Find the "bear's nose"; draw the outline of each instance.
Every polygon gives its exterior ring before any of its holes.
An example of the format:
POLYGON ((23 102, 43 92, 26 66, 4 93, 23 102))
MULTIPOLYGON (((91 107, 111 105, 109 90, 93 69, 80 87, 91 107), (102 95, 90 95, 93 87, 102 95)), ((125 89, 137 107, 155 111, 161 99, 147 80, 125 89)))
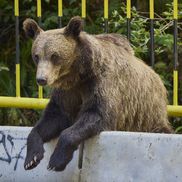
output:
POLYGON ((45 78, 38 78, 36 79, 38 84, 42 86, 45 86, 47 83, 47 79, 45 78))

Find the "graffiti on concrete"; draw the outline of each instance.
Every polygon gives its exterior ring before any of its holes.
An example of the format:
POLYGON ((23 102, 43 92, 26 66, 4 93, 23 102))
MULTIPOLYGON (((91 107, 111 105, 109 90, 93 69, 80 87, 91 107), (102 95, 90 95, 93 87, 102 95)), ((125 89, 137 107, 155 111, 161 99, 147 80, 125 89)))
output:
POLYGON ((24 159, 24 155, 23 157, 22 153, 26 146, 26 142, 27 138, 24 138, 14 137, 9 134, 6 134, 2 131, 0 131, 0 162, 5 162, 9 164, 13 164, 14 166, 14 170, 16 170, 18 165, 18 161, 21 159, 24 159))

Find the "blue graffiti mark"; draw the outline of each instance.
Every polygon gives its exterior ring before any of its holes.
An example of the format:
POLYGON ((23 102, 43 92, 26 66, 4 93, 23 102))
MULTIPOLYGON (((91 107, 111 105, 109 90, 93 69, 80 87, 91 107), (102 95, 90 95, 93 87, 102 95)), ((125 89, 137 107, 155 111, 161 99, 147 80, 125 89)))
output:
POLYGON ((10 142, 12 147, 11 148, 11 153, 12 153, 14 146, 13 137, 9 135, 8 134, 7 139, 9 142, 10 142))
POLYGON ((0 174, 0 179, 2 176, 2 174, 0 174))
POLYGON ((27 140, 27 138, 19 137, 14 137, 8 134, 6 137, 6 134, 2 131, 0 131, 0 146, 2 143, 3 149, 4 147, 5 155, 7 156, 3 157, 0 157, 0 161, 3 161, 9 163, 7 164, 11 164, 13 159, 15 159, 14 170, 16 170, 18 165, 18 161, 21 159, 23 159, 25 158, 21 155, 26 146, 26 144, 23 145, 18 153, 13 156, 12 154, 13 148, 14 150, 15 141, 26 140, 27 140), (10 152, 7 147, 7 143, 8 141, 11 147, 10 152))
POLYGON ((16 138, 11 136, 12 135, 7 135, 7 139, 11 144, 12 148, 11 149, 11 153, 14 147, 14 141, 12 140, 27 140, 27 138, 19 137, 16 138))
POLYGON ((0 131, 0 135, 2 135, 2 137, 0 141, 0 145, 2 143, 3 146, 6 154, 7 156, 7 158, 0 157, 0 160, 3 161, 8 162, 10 165, 11 161, 11 157, 8 151, 6 144, 6 137, 4 133, 5 132, 0 131))
POLYGON ((17 168, 17 167, 19 159, 24 159, 23 155, 22 157, 21 154, 23 150, 26 146, 25 144, 23 147, 21 147, 20 151, 16 157, 15 156, 16 160, 14 167, 14 172, 17 168))

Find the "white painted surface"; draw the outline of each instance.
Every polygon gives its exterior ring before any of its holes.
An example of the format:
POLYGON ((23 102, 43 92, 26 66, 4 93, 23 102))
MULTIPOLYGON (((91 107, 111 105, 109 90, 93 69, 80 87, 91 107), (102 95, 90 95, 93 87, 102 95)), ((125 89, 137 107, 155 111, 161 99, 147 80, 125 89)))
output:
POLYGON ((85 144, 84 156, 83 165, 81 179, 82 182, 182 182, 182 135, 153 134, 145 133, 117 132, 103 132, 101 135, 89 140, 85 144))
POLYGON ((56 142, 57 141, 52 141, 51 143, 47 144, 44 145, 45 149, 44 159, 41 162, 35 169, 29 171, 25 171, 23 166, 26 153, 26 139, 31 129, 32 128, 26 127, 7 127, 1 126, 0 129, 0 182, 55 182, 59 181, 64 182, 77 182, 79 177, 79 171, 77 167, 78 165, 78 152, 74 153, 74 158, 69 164, 66 168, 64 172, 56 172, 48 171, 47 168, 50 156, 52 153, 54 149, 56 142), (17 166, 16 164, 17 161, 17 166))

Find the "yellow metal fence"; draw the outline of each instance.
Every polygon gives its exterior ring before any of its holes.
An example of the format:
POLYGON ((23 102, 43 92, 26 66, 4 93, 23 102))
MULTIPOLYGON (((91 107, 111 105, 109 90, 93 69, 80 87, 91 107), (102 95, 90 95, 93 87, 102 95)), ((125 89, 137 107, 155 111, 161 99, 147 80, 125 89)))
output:
MULTIPOLYGON (((47 99, 43 98, 43 88, 39 85, 38 92, 38 98, 29 98, 21 97, 20 88, 20 70, 19 51, 20 53, 19 46, 19 0, 14 0, 14 12, 16 19, 16 97, 6 97, 0 96, 0 107, 13 107, 20 108, 37 109, 41 109, 45 108, 45 107, 49 101, 49 99, 47 99)), ((167 107, 168 115, 173 116, 182 116, 182 106, 178 106, 178 72, 177 63, 178 59, 177 42, 177 38, 178 34, 177 30, 178 10, 178 0, 174 0, 170 2, 173 3, 173 10, 174 32, 174 59, 173 82, 173 105, 168 105, 167 107)), ((150 41, 151 47, 150 46, 151 57, 151 66, 153 66, 154 62, 154 30, 153 26, 154 22, 153 23, 154 15, 154 0, 149 0, 149 6, 151 26, 150 37, 150 41)), ((126 9, 127 15, 126 13, 127 27, 127 36, 129 40, 130 38, 131 28, 130 29, 131 11, 131 0, 126 0, 126 9)), ((104 0, 103 9, 104 9, 103 14, 105 21, 105 31, 107 34, 108 30, 109 6, 109 0, 104 0)), ((59 27, 61 27, 61 19, 63 15, 63 4, 62 0, 57 0, 58 9, 59 27)), ((81 0, 81 15, 84 20, 86 17, 86 0, 81 0)), ((41 0, 37 0, 37 17, 40 19, 42 15, 41 4, 41 0)))

